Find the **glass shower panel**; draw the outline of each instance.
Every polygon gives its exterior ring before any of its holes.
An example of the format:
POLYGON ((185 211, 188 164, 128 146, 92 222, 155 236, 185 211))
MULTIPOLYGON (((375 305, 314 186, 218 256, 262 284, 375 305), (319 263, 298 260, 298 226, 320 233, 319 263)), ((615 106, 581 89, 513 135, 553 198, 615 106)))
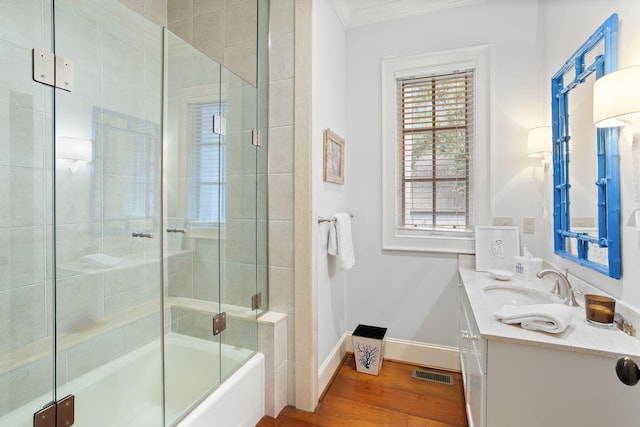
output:
POLYGON ((257 126, 260 133, 260 148, 257 153, 257 183, 258 187, 257 202, 258 247, 257 260, 258 264, 257 285, 258 292, 262 294, 262 304, 257 314, 268 311, 269 303, 268 294, 268 249, 267 245, 268 225, 268 158, 269 134, 268 129, 269 125, 268 116, 269 94, 269 55, 270 39, 269 35, 270 11, 270 1, 257 1, 257 18, 258 49, 257 76, 258 85, 257 126))
POLYGON ((160 165, 161 145, 162 29, 120 2, 55 0, 55 54, 73 62, 73 88, 71 92, 56 89, 55 108, 55 238, 56 244, 55 285, 57 343, 58 399, 68 394, 75 394, 75 426, 117 425, 156 426, 162 424, 161 294, 160 274, 161 238, 161 182, 160 165))
POLYGON ((257 261, 258 223, 257 147, 252 144, 252 131, 257 128, 257 88, 223 67, 221 97, 224 104, 228 107, 225 113, 226 123, 226 135, 223 139, 224 153, 222 160, 226 167, 221 170, 225 182, 226 198, 221 207, 224 219, 224 239, 220 240, 221 270, 220 296, 223 310, 227 312, 227 330, 222 336, 222 346, 221 371, 224 379, 245 362, 257 349, 257 331, 256 312, 252 307, 252 297, 257 294, 258 260, 257 261))
POLYGON ((0 311, 0 425, 16 427, 31 426, 34 413, 54 399, 54 345, 52 335, 53 322, 51 301, 47 293, 53 256, 52 231, 52 170, 51 165, 52 139, 51 118, 53 89, 32 81, 31 64, 33 47, 51 52, 51 1, 33 0, 5 0, 0 3, 0 55, 3 65, 0 74, 0 311))
POLYGON ((166 423, 170 424, 181 418, 213 389, 220 384, 220 340, 221 335, 213 335, 213 317, 220 312, 220 243, 224 236, 224 205, 226 198, 224 153, 226 149, 221 134, 214 132, 214 122, 221 133, 224 126, 220 118, 225 117, 229 104, 220 98, 220 65, 169 31, 165 31, 165 131, 163 171, 165 186, 165 306, 170 308, 170 329, 165 331, 165 391, 166 423), (200 366, 197 376, 186 372, 195 365, 200 366))

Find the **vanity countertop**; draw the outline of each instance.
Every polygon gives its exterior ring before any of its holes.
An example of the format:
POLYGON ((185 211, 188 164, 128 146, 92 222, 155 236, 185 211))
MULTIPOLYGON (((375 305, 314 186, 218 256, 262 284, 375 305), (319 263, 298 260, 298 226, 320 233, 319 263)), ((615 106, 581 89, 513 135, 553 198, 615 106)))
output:
POLYGON ((617 357, 623 355, 634 357, 640 357, 640 339, 628 335, 616 328, 606 329, 589 325, 586 321, 584 307, 574 307, 574 314, 570 325, 561 334, 553 334, 523 329, 518 325, 509 325, 493 319, 493 314, 503 306, 484 292, 484 288, 490 285, 522 286, 539 291, 550 290, 553 285, 551 281, 546 279, 536 279, 529 281, 517 278, 507 281, 499 281, 494 279, 486 272, 478 272, 471 268, 460 267, 459 272, 461 285, 465 288, 481 337, 488 339, 515 341, 530 345, 553 347, 567 351, 573 351, 617 357))

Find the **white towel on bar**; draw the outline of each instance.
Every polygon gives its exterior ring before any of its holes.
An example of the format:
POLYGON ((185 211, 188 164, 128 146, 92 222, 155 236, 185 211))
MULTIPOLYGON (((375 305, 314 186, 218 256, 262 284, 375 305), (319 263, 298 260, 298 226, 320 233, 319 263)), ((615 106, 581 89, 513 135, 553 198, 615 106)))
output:
POLYGON ((329 255, 336 256, 338 253, 336 226, 335 221, 329 221, 328 223, 329 227, 327 247, 327 251, 329 255))
POLYGON ((494 318, 508 324, 515 324, 520 323, 522 328, 532 330, 539 330, 551 333, 560 333, 566 329, 570 323, 573 315, 573 311, 572 307, 561 304, 533 304, 531 305, 504 305, 498 312, 494 313, 494 318))
POLYGON ((336 213, 335 216, 338 252, 341 264, 344 270, 348 270, 352 268, 355 263, 355 259, 352 239, 351 224, 351 216, 347 213, 336 213))

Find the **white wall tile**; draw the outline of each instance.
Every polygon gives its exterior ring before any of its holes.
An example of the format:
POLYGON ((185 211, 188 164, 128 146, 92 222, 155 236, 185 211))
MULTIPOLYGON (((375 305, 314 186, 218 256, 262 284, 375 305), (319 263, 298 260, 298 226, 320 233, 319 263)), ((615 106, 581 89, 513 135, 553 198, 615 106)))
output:
POLYGON ((194 2, 193 6, 194 10, 194 15, 205 13, 218 9, 223 8, 226 4, 226 0, 193 0, 194 2))
POLYGON ((272 36, 280 34, 294 31, 294 0, 272 0, 270 4, 270 31, 272 36))
POLYGON ((41 283, 45 281, 45 257, 47 253, 45 242, 45 227, 25 227, 23 228, 8 228, 0 229, 0 290, 12 289, 27 285, 41 283))
POLYGON ((280 267, 293 268, 294 264, 293 260, 294 256, 293 247, 293 221, 281 221, 271 220, 269 227, 269 262, 271 266, 280 267))
POLYGON ((271 83, 269 95, 269 123, 271 127, 289 126, 294 124, 293 98, 294 90, 294 81, 290 79, 271 83))
POLYGON ((179 20, 192 17, 193 15, 193 0, 168 0, 167 5, 167 19, 169 23, 179 20))
POLYGON ((233 46, 247 42, 251 42, 255 43, 257 39, 257 13, 256 0, 251 0, 234 3, 227 2, 227 6, 225 9, 225 21, 233 25, 225 25, 225 47, 233 46))
POLYGON ((294 314, 294 282, 293 277, 294 273, 294 269, 290 268, 284 268, 269 266, 269 310, 289 314, 294 314))
POLYGON ((3 338, 0 341, 0 352, 6 351, 45 337, 46 335, 44 303, 45 305, 45 294, 44 283, 35 285, 8 290, 0 291, 0 334, 3 338))
POLYGON ((268 185, 269 187, 269 218, 273 220, 294 220, 294 209, 293 205, 294 193, 294 178, 292 173, 285 174, 270 174, 268 185))
POLYGON ((269 61, 270 77, 272 81, 276 81, 294 78, 294 38, 293 33, 283 33, 285 34, 276 35, 271 38, 270 52, 269 61))
POLYGON ((9 227, 18 227, 44 225, 44 170, 38 169, 7 167, 0 166, 0 193, 5 201, 0 206, 0 228, 9 227))
POLYGON ((223 52, 225 45, 224 41, 225 27, 225 21, 224 10, 215 10, 211 12, 197 15, 193 17, 193 45, 200 50, 214 59, 222 62, 223 58, 219 56, 219 52, 223 52))

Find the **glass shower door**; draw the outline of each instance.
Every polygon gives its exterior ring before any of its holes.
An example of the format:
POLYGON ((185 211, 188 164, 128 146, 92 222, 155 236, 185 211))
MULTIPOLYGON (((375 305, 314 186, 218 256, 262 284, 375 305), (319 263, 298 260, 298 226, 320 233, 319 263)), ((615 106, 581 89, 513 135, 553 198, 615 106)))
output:
POLYGON ((132 426, 162 426, 161 267, 161 177, 160 173, 161 145, 162 30, 121 1, 55 0, 55 54, 73 63, 72 91, 56 89, 54 125, 55 143, 55 286, 50 291, 55 300, 57 348, 57 398, 75 394, 75 425, 79 427, 107 425, 132 426))
POLYGON ((54 371, 53 313, 50 292, 53 253, 52 236, 52 171, 51 164, 52 140, 50 123, 52 111, 52 89, 32 81, 31 65, 33 48, 51 51, 51 0, 5 0, 0 3, 0 54, 3 66, 0 75, 0 394, 0 425, 16 427, 31 426, 34 413, 54 399, 54 371))
POLYGON ((259 226, 258 217, 258 203, 260 193, 266 192, 266 188, 259 185, 257 170, 258 164, 258 148, 254 145, 253 130, 257 128, 257 88, 223 67, 222 74, 221 100, 227 107, 225 114, 226 124, 226 134, 223 138, 223 162, 225 166, 221 171, 224 179, 225 197, 221 207, 224 220, 224 239, 220 239, 220 298, 223 308, 227 313, 227 329, 222 336, 221 355, 221 374, 223 379, 235 372, 257 349, 257 315, 261 304, 262 294, 258 293, 259 262, 258 257, 259 226))
POLYGON ((256 294, 258 225, 257 220, 257 149, 252 143, 252 131, 256 126, 257 88, 229 71, 200 51, 170 32, 165 31, 165 135, 163 170, 165 186, 165 305, 170 307, 170 329, 165 331, 165 384, 167 424, 175 422, 220 384, 255 352, 257 347, 257 311, 251 306, 256 294), (187 364, 200 366, 195 375, 186 373, 187 364), (226 329, 217 330, 217 319, 226 321, 226 329))
POLYGON ((165 186, 165 306, 170 307, 170 327, 165 330, 165 400, 166 424, 170 425, 185 416, 192 407, 206 397, 220 382, 220 334, 214 334, 214 317, 222 312, 220 301, 220 244, 225 237, 223 206, 225 202, 223 120, 229 105, 220 98, 221 76, 220 65, 171 32, 165 30, 165 130, 163 171, 165 186))

